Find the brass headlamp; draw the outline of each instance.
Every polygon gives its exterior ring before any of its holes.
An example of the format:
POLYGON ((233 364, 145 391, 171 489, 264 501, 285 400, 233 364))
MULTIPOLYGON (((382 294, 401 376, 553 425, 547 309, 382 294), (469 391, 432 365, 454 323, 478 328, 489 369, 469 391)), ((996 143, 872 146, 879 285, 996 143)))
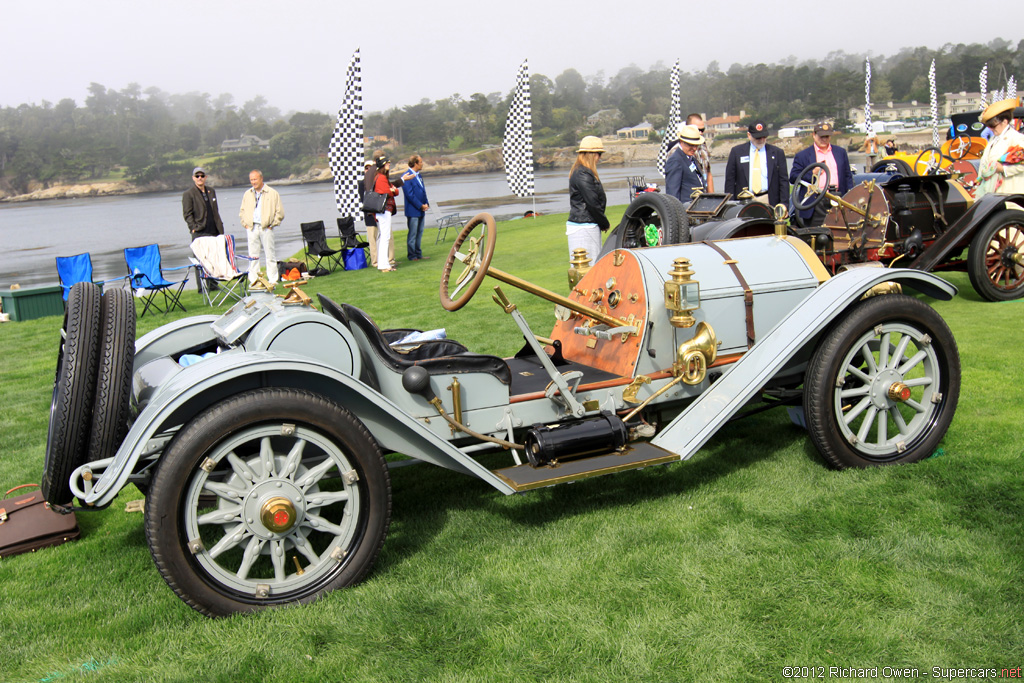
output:
POLYGON ((574 288, 582 279, 591 268, 591 262, 588 256, 586 248, 578 248, 573 250, 571 265, 568 271, 568 278, 570 289, 574 288))
POLYGON ((665 306, 671 313, 669 320, 672 326, 686 328, 693 326, 695 322, 692 312, 700 307, 700 297, 699 282, 692 279, 694 273, 690 268, 690 263, 689 259, 681 257, 674 260, 672 268, 669 272, 670 279, 664 283, 664 292, 665 306))

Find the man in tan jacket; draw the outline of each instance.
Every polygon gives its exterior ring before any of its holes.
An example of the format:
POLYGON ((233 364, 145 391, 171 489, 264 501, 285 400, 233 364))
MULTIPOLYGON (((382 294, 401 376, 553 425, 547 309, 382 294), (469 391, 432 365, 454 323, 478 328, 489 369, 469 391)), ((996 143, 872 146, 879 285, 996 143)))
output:
POLYGON ((266 253, 267 280, 272 286, 278 282, 278 271, 273 228, 281 224, 284 214, 279 195, 276 191, 264 184, 262 171, 254 168, 249 175, 252 188, 244 193, 239 214, 240 221, 247 231, 249 256, 254 259, 250 265, 248 276, 250 285, 255 283, 260 271, 259 260, 262 246, 266 253))

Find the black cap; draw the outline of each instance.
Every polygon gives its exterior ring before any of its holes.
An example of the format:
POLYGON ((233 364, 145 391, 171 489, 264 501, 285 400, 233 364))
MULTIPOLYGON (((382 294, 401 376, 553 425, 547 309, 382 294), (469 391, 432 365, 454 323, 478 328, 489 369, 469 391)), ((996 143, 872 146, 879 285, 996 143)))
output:
POLYGON ((761 120, 756 120, 748 126, 748 131, 754 138, 766 138, 768 135, 768 129, 765 123, 761 120))

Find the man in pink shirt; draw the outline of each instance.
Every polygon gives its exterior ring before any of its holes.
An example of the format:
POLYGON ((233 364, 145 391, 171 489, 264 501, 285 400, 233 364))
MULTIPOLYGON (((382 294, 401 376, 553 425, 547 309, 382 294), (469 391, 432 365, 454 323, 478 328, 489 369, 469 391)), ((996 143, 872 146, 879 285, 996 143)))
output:
MULTIPOLYGON (((853 188, 853 178, 848 155, 845 149, 831 144, 834 131, 832 124, 826 121, 817 123, 813 132, 813 144, 795 155, 790 176, 790 183, 794 185, 800 174, 806 167, 816 163, 824 163, 829 171, 831 192, 841 196, 853 188)), ((823 221, 828 202, 823 200, 818 206, 818 211, 812 208, 799 213, 804 222, 819 225, 823 221)), ((798 198, 803 197, 803 187, 797 188, 798 198)), ((824 182, 823 174, 820 182, 824 182)))

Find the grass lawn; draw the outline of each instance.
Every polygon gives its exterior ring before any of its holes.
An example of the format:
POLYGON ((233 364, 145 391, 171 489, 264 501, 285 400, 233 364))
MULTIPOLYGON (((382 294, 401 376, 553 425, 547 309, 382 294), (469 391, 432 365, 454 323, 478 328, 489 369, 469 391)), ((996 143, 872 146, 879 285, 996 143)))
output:
MULTIPOLYGON (((201 617, 173 595, 159 576, 144 540, 142 514, 124 512, 125 502, 141 495, 131 486, 106 510, 78 515, 84 538, 74 543, 0 561, 0 681, 596 681, 781 680, 786 666, 868 668, 914 667, 924 678, 933 668, 1017 667, 1024 663, 1024 489, 1020 418, 1024 397, 1020 343, 1024 302, 982 303, 963 274, 947 275, 962 293, 952 302, 931 302, 953 328, 963 363, 963 386, 957 415, 936 456, 916 465, 839 472, 828 469, 805 435, 777 410, 727 425, 693 460, 506 497, 477 480, 425 465, 392 471, 394 509, 390 534, 376 566, 362 585, 333 593, 314 605, 217 620, 201 617)), ((398 273, 339 272, 313 280, 305 290, 362 306, 384 327, 442 328, 475 351, 511 355, 522 343, 515 323, 490 300, 490 280, 464 310, 449 315, 438 305, 438 278, 450 243, 437 245, 428 229, 423 251, 431 259, 410 264, 400 257, 398 273)), ((17 484, 40 481, 60 318, 0 325, 0 493, 17 484)), ((494 266, 560 292, 565 291, 564 215, 501 223, 494 266)), ((503 285, 540 335, 550 331, 552 305, 503 285)), ((180 316, 149 315, 137 323, 139 335, 180 316)), ((197 292, 183 298, 190 314, 206 313, 197 292)), ((396 254, 404 255, 404 233, 397 234, 396 254)))

